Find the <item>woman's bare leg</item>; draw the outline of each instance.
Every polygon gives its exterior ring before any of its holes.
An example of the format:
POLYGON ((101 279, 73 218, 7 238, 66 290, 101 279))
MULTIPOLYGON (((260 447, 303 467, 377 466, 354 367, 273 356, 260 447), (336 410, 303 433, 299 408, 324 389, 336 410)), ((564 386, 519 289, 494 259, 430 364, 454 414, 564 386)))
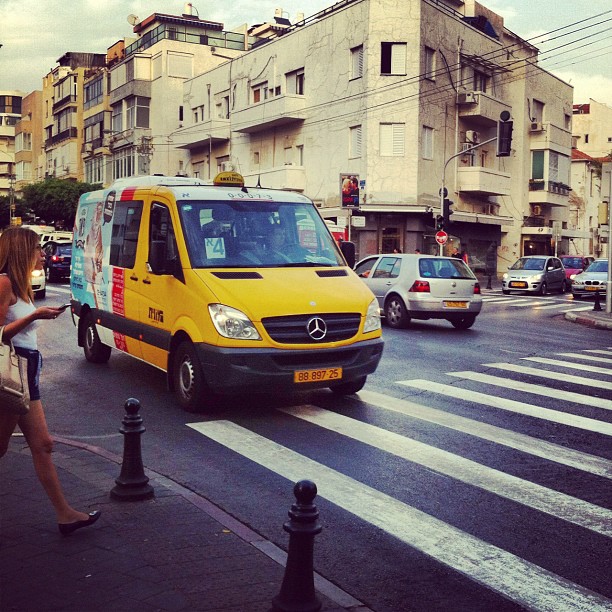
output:
POLYGON ((17 425, 19 417, 17 414, 13 415, 9 413, 0 413, 0 457, 4 456, 7 451, 11 437, 17 425))
POLYGON ((41 400, 30 401, 30 409, 28 413, 20 417, 18 423, 30 448, 36 473, 56 512, 58 523, 69 523, 87 519, 88 515, 71 507, 65 498, 52 458, 53 441, 48 431, 41 400))

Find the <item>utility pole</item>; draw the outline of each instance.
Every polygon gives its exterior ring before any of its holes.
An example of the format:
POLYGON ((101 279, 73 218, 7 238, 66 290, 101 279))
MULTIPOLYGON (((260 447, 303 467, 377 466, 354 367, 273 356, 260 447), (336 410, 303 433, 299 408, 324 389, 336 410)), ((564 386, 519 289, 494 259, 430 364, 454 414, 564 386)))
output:
POLYGON ((8 165, 9 171, 9 199, 10 221, 10 226, 15 225, 15 212, 16 208, 15 201, 15 189, 16 177, 14 173, 14 163, 10 161, 8 165))

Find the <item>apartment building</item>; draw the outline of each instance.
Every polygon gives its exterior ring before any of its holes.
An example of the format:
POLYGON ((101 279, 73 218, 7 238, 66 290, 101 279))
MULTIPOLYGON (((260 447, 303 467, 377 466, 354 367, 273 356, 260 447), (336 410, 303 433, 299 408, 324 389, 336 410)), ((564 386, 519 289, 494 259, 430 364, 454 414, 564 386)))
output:
POLYGON ((15 126, 15 190, 19 191, 26 185, 32 182, 43 180, 45 167, 41 160, 41 152, 43 148, 42 109, 42 91, 35 90, 22 98, 22 116, 15 126))
POLYGON ((42 121, 44 133, 44 158, 45 176, 68 180, 83 180, 83 164, 81 154, 83 139, 83 89, 85 79, 105 66, 106 58, 104 54, 72 52, 68 52, 58 59, 58 65, 43 78, 42 101, 42 121))
POLYGON ((7 196, 14 192, 15 184, 15 126, 21 117, 22 107, 22 100, 26 93, 15 90, 6 91, 0 91, 0 195, 7 196))
POLYGON ((612 107, 598 102, 590 98, 588 103, 573 104, 573 126, 572 133, 574 137, 574 144, 576 148, 590 156, 596 158, 612 155, 612 107))
POLYGON ((395 249, 437 252, 435 220, 440 213, 440 191, 444 185, 454 205, 448 245, 468 251, 477 265, 493 241, 499 248, 500 267, 523 254, 561 251, 569 238, 567 226, 571 143, 572 87, 537 67, 537 50, 504 27, 502 18, 475 1, 447 0, 345 0, 292 25, 271 23, 277 31, 234 59, 184 82, 184 126, 176 135, 190 155, 186 171, 206 178, 231 167, 244 175, 248 184, 301 191, 315 200, 324 217, 346 226, 360 256, 395 249), (509 157, 496 157, 496 128, 502 112, 509 112, 514 122, 512 151, 509 157), (350 197, 342 198, 342 183, 353 185, 350 197))

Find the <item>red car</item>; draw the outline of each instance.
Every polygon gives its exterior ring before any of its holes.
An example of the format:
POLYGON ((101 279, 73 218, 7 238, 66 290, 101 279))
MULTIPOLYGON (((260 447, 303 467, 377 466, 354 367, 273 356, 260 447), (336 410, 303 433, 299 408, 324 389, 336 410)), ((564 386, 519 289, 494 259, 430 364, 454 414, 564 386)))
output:
POLYGON ((582 272, 594 261, 594 257, 590 256, 574 255, 564 255, 560 257, 565 269, 567 279, 569 280, 571 276, 582 272))

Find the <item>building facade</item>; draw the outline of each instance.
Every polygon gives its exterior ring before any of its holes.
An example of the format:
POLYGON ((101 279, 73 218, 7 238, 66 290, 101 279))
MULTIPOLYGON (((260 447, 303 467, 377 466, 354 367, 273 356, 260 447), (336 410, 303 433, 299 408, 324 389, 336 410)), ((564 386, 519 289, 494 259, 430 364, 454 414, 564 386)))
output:
POLYGON ((455 246, 471 254, 476 268, 493 241, 499 248, 500 265, 509 265, 521 254, 559 251, 569 238, 568 215, 572 104, 572 88, 537 66, 537 49, 504 28, 502 18, 476 2, 453 0, 412 0, 400 3, 383 0, 347 0, 291 26, 230 61, 185 82, 185 127, 178 133, 190 155, 189 169, 200 176, 211 177, 219 170, 231 168, 243 173, 248 184, 302 191, 318 204, 324 216, 348 227, 346 232, 356 243, 359 256, 393 250, 437 252, 435 219, 441 213, 440 192, 444 186, 454 204, 447 248, 455 246), (496 157, 497 124, 504 110, 515 120, 511 156, 496 157), (342 197, 342 184, 353 186, 351 197, 342 197))
POLYGON ((11 196, 15 190, 15 127, 21 117, 22 107, 22 100, 26 93, 15 90, 13 91, 0 91, 0 195, 5 196, 11 196))

